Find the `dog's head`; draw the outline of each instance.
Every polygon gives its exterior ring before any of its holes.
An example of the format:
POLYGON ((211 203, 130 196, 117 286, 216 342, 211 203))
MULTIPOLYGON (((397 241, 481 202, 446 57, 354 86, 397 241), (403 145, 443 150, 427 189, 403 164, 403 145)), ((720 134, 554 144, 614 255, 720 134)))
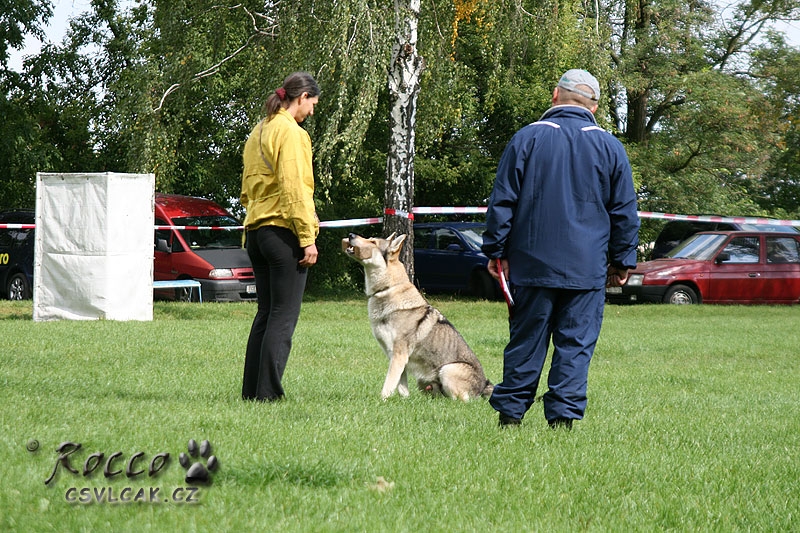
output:
POLYGON ((401 249, 407 235, 395 236, 394 233, 385 239, 379 238, 365 238, 356 234, 350 233, 348 238, 342 239, 342 248, 344 253, 366 267, 371 266, 385 266, 398 258, 401 249))
POLYGON ((399 255, 407 235, 401 235, 396 237, 394 233, 385 239, 377 238, 365 238, 351 233, 348 238, 342 240, 343 252, 362 265, 365 275, 365 292, 371 296, 390 287, 408 283, 409 278, 403 265, 399 260, 399 255))

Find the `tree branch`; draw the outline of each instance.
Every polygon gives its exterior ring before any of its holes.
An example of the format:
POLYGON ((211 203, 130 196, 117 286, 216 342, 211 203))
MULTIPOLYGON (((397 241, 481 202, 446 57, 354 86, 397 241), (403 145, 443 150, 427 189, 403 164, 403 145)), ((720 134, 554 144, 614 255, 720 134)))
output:
POLYGON ((235 6, 215 6, 215 8, 232 10, 241 9, 250 19, 253 25, 253 33, 249 36, 244 44, 215 64, 208 68, 200 72, 196 73, 186 82, 172 84, 163 94, 157 107, 152 110, 156 113, 163 108, 166 98, 171 94, 179 89, 186 83, 190 83, 195 82, 218 73, 220 67, 237 56, 243 51, 248 48, 254 39, 261 36, 268 36, 273 37, 277 36, 278 30, 278 22, 264 14, 252 12, 240 4, 235 6), (259 18, 267 22, 268 25, 266 29, 259 28, 258 23, 259 18))

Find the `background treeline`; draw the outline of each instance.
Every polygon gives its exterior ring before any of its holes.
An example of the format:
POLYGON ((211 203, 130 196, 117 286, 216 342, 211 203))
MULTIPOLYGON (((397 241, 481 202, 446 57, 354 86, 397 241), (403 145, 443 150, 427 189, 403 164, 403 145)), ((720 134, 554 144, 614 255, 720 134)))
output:
MULTIPOLYGON (((800 0, 747 0, 727 5, 695 0, 421 0, 418 50, 425 60, 416 118, 415 205, 483 205, 489 194, 496 164, 507 141, 520 126, 535 120, 549 107, 552 88, 560 73, 571 67, 587 68, 600 79, 604 92, 597 120, 624 141, 633 164, 641 211, 800 217, 800 51, 771 29, 774 22, 800 19, 800 0)), ((92 0, 86 12, 72 21, 63 42, 45 46, 38 55, 26 57, 21 73, 8 68, 9 51, 21 48, 25 35, 42 36, 53 5, 45 0, 8 0, 0 16, 0 208, 33 206, 35 172, 154 172, 158 191, 207 196, 237 212, 243 140, 261 117, 261 104, 291 70, 309 70, 321 84, 322 96, 314 117, 305 125, 314 141, 318 212, 322 220, 380 215, 383 206, 388 136, 387 69, 397 29, 395 0, 267 0, 224 3, 206 0, 92 0)), ((653 231, 645 220, 643 239, 653 231)))

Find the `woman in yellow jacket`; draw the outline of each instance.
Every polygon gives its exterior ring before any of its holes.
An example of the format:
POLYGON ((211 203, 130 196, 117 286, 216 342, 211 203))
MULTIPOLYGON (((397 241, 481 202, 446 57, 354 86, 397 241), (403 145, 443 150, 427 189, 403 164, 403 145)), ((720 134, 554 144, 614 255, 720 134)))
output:
POLYGON ((311 142, 308 134, 299 124, 312 114, 320 93, 318 85, 309 73, 295 72, 287 77, 281 86, 265 102, 266 117, 254 128, 246 142, 243 153, 244 168, 240 201, 246 208, 247 251, 253 265, 258 298, 258 309, 251 328, 246 351, 242 395, 245 400, 274 401, 285 397, 281 381, 291 348, 293 334, 299 315, 309 267, 316 263, 318 254, 315 242, 319 229, 313 197, 314 187, 311 142))

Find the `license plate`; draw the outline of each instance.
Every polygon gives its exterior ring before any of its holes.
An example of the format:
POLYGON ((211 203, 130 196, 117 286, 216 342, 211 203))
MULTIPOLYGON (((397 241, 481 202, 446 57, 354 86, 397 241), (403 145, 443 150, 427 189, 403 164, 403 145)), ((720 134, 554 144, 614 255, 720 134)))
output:
POLYGON ((256 292, 256 286, 254 285, 247 285, 246 288, 246 293, 251 294, 255 294, 256 292))
POLYGON ((606 288, 606 293, 611 294, 622 294, 622 287, 610 287, 606 288))

